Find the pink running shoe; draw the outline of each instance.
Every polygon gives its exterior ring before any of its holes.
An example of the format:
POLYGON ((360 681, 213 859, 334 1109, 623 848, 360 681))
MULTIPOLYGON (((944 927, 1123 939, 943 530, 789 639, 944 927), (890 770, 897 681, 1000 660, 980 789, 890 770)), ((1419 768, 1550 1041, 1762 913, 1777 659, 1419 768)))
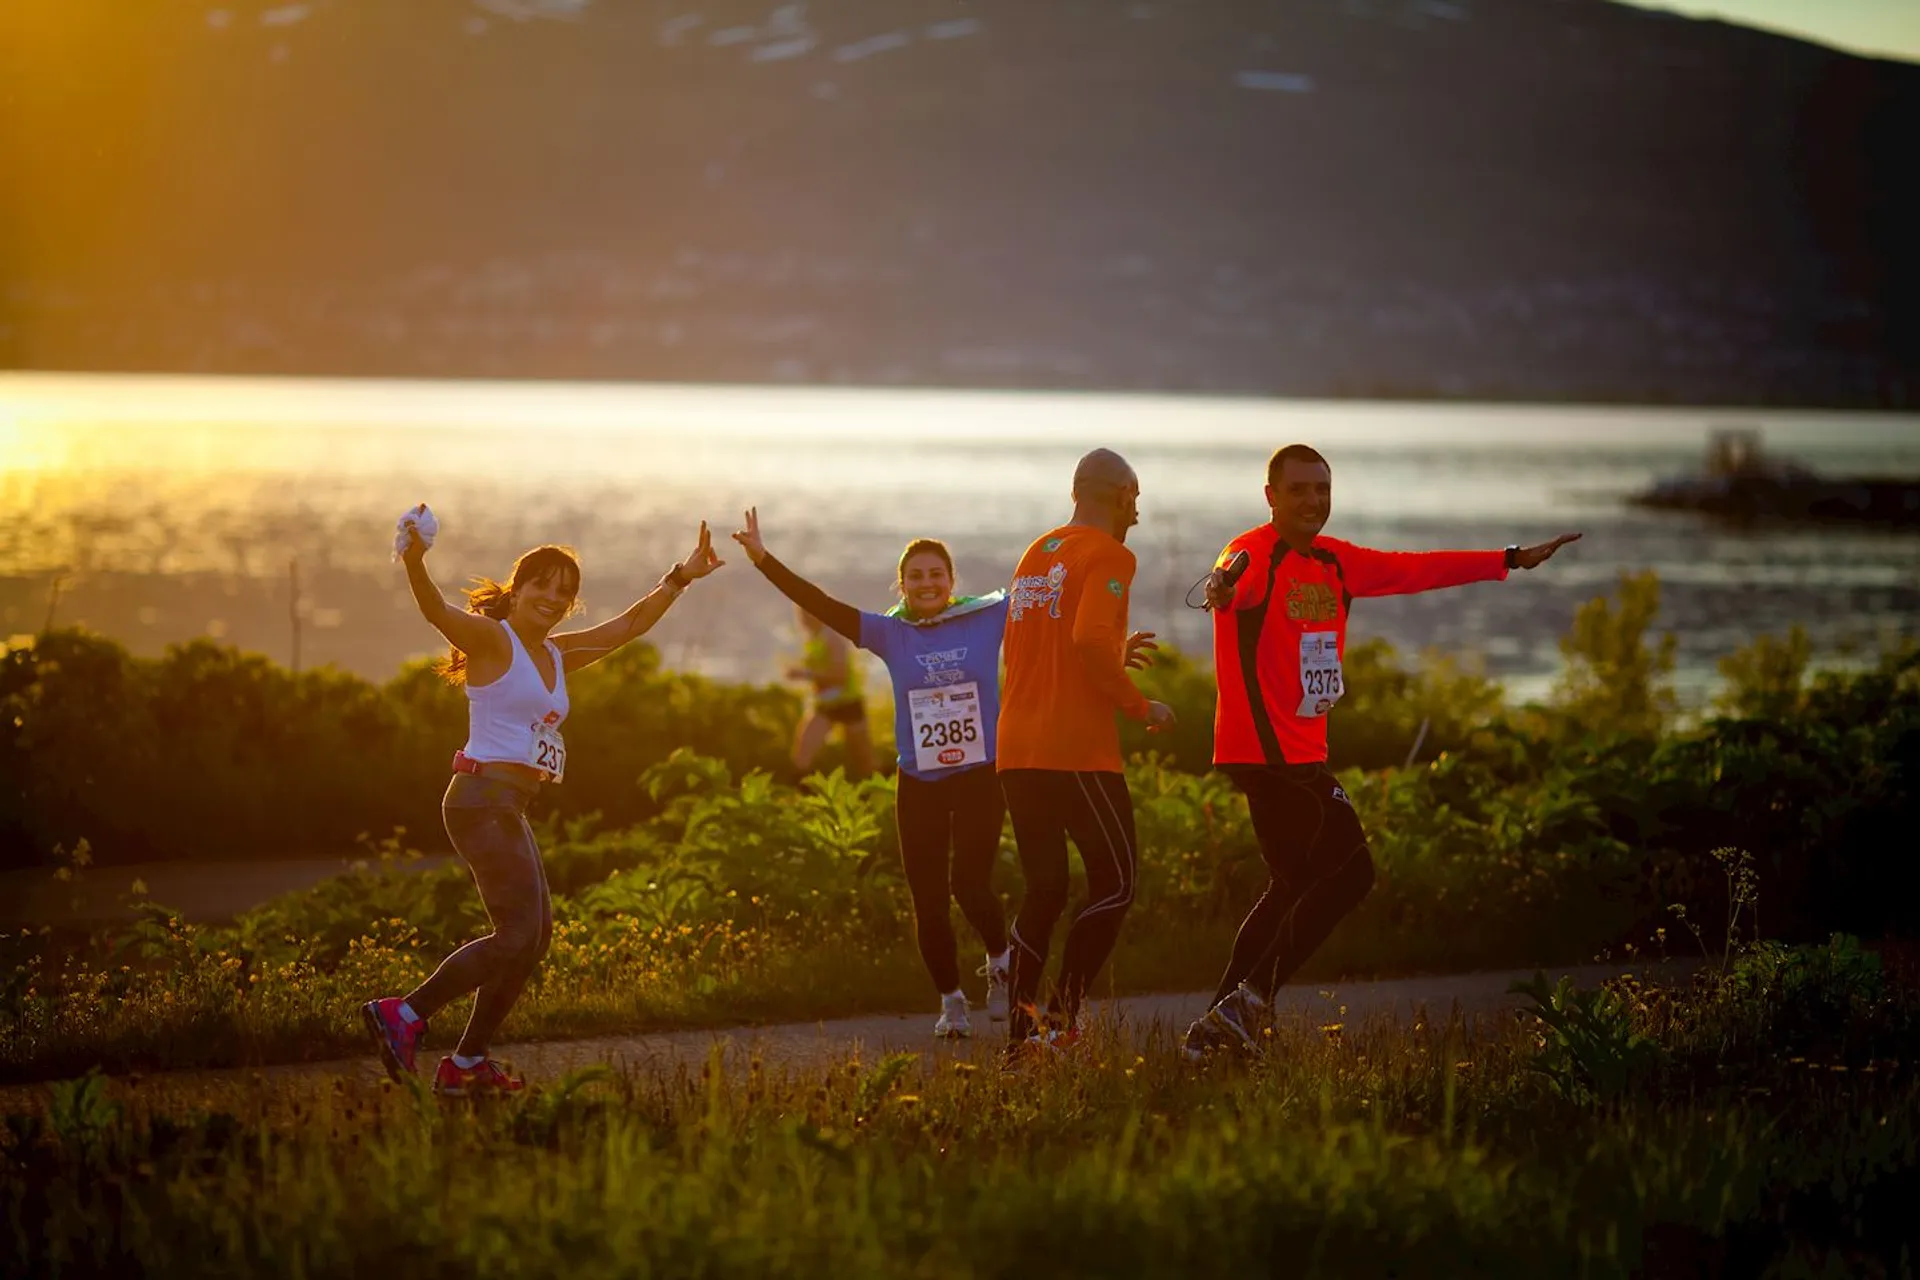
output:
POLYGON ((417 1048, 428 1027, 424 1019, 408 1021, 401 1012, 402 999, 390 997, 367 1002, 360 1007, 363 1020, 374 1041, 388 1075, 398 1084, 415 1073, 417 1048))
POLYGON ((433 1090, 437 1095, 449 1097, 517 1093, 526 1087, 523 1078, 512 1075, 509 1069, 491 1058, 486 1058, 471 1068, 460 1068, 450 1056, 445 1056, 440 1061, 433 1083, 433 1090))

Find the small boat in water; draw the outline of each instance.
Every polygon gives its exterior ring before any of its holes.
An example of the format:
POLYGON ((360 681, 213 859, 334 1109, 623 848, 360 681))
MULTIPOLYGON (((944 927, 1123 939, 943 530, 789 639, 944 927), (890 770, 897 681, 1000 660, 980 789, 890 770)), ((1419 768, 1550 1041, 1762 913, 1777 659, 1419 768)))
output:
POLYGON ((1763 449, 1759 430, 1747 427, 1722 427, 1710 433, 1704 471, 1664 479, 1628 500, 1634 505, 1648 508, 1693 511, 1726 520, 1746 522, 1838 523, 1920 529, 1920 480, 1883 477, 1826 477, 1793 460, 1770 457, 1763 449))

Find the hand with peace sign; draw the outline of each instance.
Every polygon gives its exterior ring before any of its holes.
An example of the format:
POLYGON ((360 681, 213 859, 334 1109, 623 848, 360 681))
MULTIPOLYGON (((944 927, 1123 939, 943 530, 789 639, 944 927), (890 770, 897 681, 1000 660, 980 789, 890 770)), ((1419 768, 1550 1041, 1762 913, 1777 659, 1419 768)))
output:
POLYGON ((733 539, 745 549, 751 563, 758 565, 766 553, 759 525, 756 506, 744 512, 745 527, 732 535, 733 539))

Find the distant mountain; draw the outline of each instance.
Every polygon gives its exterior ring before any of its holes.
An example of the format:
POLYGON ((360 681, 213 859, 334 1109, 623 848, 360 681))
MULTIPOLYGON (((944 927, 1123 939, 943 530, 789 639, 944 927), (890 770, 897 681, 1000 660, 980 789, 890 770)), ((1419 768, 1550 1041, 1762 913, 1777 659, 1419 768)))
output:
POLYGON ((728 0, 313 0, 309 3, 9 0, 0 30, 0 364, 44 368, 1145 389, 1279 394, 1914 407, 1920 389, 1920 71, 1745 29, 1587 0, 867 0, 771 5, 728 0))

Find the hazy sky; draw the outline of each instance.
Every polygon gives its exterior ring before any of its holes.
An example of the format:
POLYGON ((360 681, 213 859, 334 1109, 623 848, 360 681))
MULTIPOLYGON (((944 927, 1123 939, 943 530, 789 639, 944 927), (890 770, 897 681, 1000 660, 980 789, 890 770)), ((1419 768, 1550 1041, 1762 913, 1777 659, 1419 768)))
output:
POLYGON ((1668 9, 1694 16, 1713 17, 1805 38, 1854 52, 1920 62, 1920 0, 1664 0, 1632 0, 1643 7, 1668 9))

